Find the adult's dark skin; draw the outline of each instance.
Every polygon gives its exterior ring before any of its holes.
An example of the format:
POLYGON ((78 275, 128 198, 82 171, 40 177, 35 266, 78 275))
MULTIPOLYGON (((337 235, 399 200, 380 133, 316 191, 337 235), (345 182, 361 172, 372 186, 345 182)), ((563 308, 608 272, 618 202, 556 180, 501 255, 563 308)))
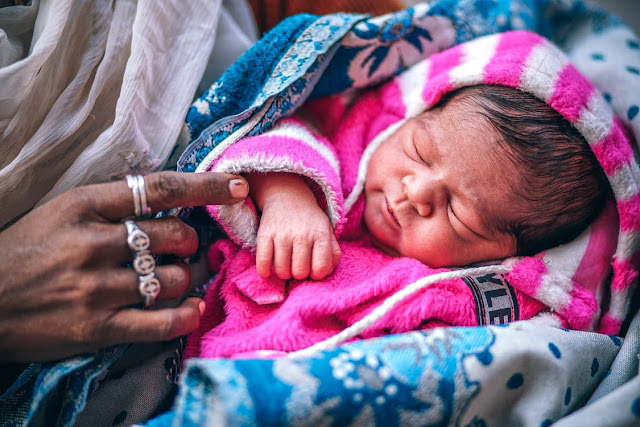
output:
MULTIPOLYGON (((117 343, 164 341, 189 333, 197 327, 204 303, 199 298, 188 298, 175 308, 144 310, 130 307, 143 301, 138 291, 138 277, 134 271, 124 266, 133 259, 126 242, 127 232, 121 221, 133 214, 134 207, 132 193, 125 181, 111 183, 79 187, 63 194, 29 213, 0 234, 0 362, 27 362, 51 360, 92 351, 117 343)), ((237 203, 248 195, 248 185, 241 176, 211 173, 201 174, 161 172, 145 176, 148 204, 155 212, 176 207, 237 203)), ((176 217, 135 221, 139 227, 150 236, 152 254, 171 254, 182 259, 193 255, 197 248, 196 232, 176 217)), ((190 277, 188 269, 183 263, 157 266, 155 272, 162 286, 158 299, 171 299, 179 296, 189 287, 190 277)))

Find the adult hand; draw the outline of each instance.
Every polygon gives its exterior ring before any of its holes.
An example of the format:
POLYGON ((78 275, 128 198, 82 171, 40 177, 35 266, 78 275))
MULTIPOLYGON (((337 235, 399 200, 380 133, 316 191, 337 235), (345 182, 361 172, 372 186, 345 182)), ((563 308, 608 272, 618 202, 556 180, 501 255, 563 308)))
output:
MULTIPOLYGON (((197 327, 204 304, 199 298, 188 298, 177 307, 154 310, 143 310, 130 307, 143 301, 138 289, 138 277, 134 270, 124 267, 133 259, 126 241, 127 231, 121 219, 132 216, 134 209, 133 196, 125 181, 111 183, 79 187, 63 194, 31 212, 0 234, 0 361, 44 361, 95 350, 118 343, 168 340, 188 333, 197 327)), ((145 177, 148 204, 155 212, 176 207, 234 203, 243 200, 248 192, 248 185, 242 177, 225 174, 160 172, 145 177)), ((169 254, 182 258, 192 256, 197 249, 197 236, 193 229, 173 216, 157 219, 140 220, 135 222, 150 238, 152 255, 169 254)), ((189 287, 190 277, 188 268, 182 263, 156 266, 155 272, 162 286, 158 299, 171 299, 179 296, 189 287)))

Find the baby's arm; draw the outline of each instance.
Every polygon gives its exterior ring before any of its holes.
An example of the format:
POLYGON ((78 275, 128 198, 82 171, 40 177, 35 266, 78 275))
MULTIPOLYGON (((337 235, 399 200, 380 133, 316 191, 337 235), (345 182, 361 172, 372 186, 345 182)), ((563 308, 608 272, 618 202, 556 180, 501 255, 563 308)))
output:
POLYGON ((259 274, 263 277, 270 277, 272 264, 277 276, 282 279, 294 278, 300 280, 309 277, 314 280, 322 279, 332 272, 340 258, 341 252, 328 217, 319 206, 313 193, 304 179, 300 175, 285 173, 254 173, 247 176, 251 195, 257 208, 262 212, 257 236, 256 267, 259 274))

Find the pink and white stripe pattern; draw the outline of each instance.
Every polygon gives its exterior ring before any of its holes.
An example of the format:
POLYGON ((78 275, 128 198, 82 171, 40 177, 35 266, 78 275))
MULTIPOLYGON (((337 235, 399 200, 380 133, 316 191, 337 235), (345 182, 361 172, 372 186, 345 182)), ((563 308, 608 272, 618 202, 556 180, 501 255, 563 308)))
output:
POLYGON ((539 35, 522 31, 513 31, 479 38, 432 56, 396 78, 391 84, 397 85, 405 104, 406 118, 412 117, 436 104, 445 93, 463 87, 480 84, 509 86, 530 93, 548 104, 575 126, 589 144, 608 177, 616 199, 619 229, 614 233, 602 229, 611 227, 604 224, 596 228, 592 227, 582 236, 564 247, 514 263, 510 279, 520 284, 519 288, 544 303, 567 320, 570 326, 579 329, 594 327, 602 333, 617 333, 627 312, 632 288, 636 285, 640 260, 640 169, 633 156, 633 152, 621 121, 614 114, 602 95, 569 61, 563 52, 539 35), (589 290, 578 284, 584 276, 580 269, 586 268, 585 259, 594 260, 594 253, 599 254, 598 268, 593 270, 598 277, 590 277, 593 287, 589 290), (613 275, 610 284, 610 303, 603 314, 589 299, 589 294, 599 299, 605 291, 602 287, 611 271, 613 275), (617 245, 607 261, 611 268, 602 268, 602 257, 608 257, 617 240, 617 245), (583 256, 563 257, 563 250, 565 255, 570 252, 583 256), (422 87, 420 98, 415 95, 416 87, 422 87))

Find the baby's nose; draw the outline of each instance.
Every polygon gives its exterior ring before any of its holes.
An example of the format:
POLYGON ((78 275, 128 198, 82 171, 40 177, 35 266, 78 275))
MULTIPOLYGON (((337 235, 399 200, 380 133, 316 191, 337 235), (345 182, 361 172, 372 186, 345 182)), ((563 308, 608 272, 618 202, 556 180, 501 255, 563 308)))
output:
POLYGON ((435 205, 439 196, 440 191, 439 187, 441 186, 437 179, 413 175, 414 176, 407 176, 402 180, 406 195, 409 201, 414 207, 420 216, 426 217, 432 214, 435 205))

